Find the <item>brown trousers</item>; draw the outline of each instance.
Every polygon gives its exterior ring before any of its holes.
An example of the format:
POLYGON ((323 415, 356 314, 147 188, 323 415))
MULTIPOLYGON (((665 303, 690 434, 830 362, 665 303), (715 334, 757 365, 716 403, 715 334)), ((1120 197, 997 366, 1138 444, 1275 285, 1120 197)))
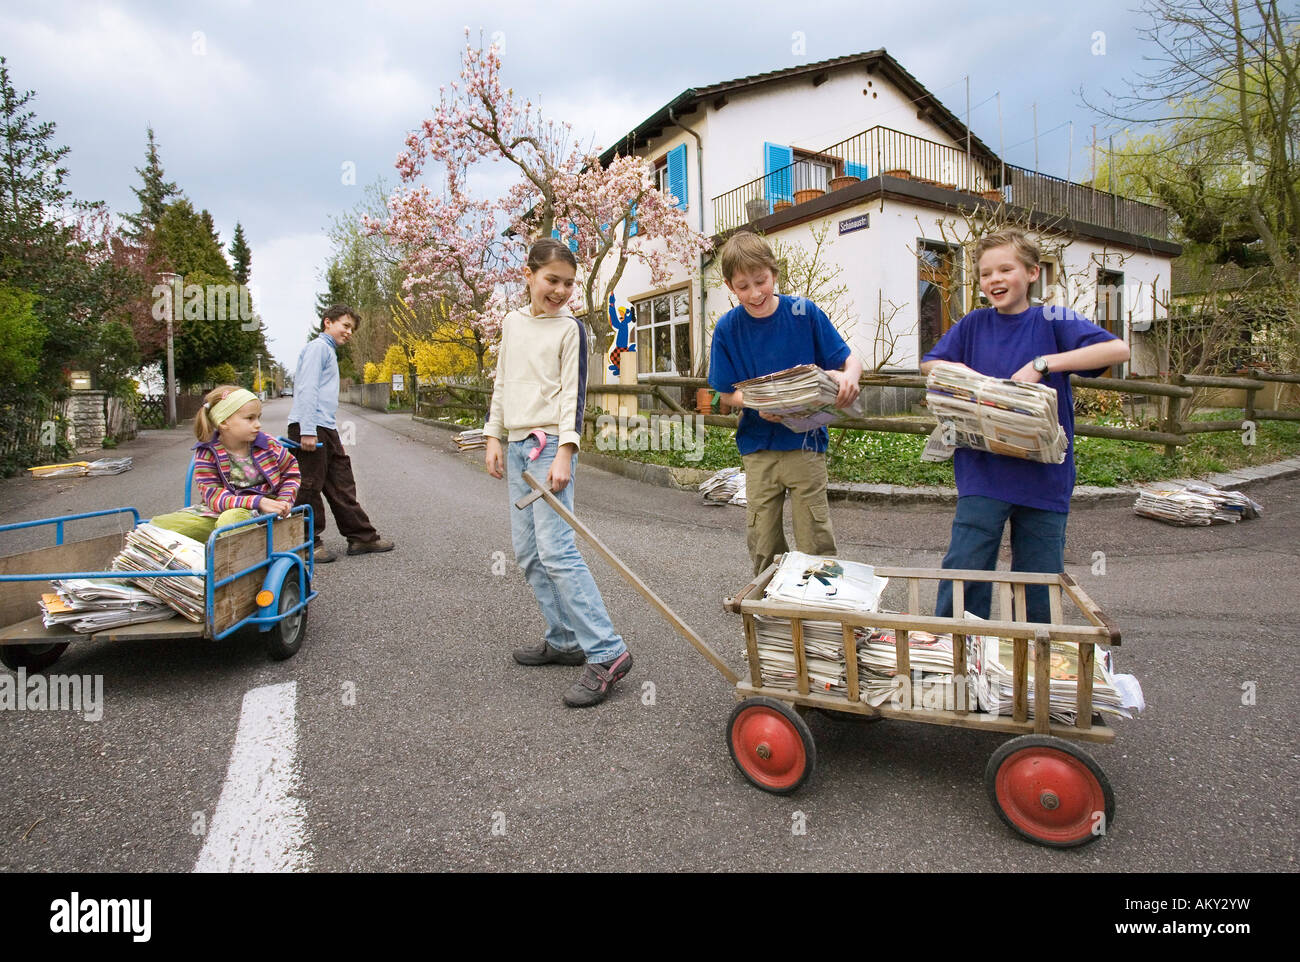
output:
POLYGON ((756 575, 762 572, 776 556, 789 550, 783 528, 784 501, 789 491, 795 543, 798 551, 813 555, 836 556, 837 550, 829 515, 826 460, 824 453, 803 450, 785 451, 761 450, 742 457, 746 478, 747 520, 747 544, 756 575))
MULTIPOLYGON (((378 540, 379 535, 358 501, 350 457, 346 453, 336 430, 319 426, 316 431, 317 447, 313 452, 299 448, 293 451, 299 463, 302 479, 295 505, 310 504, 313 513, 315 540, 319 543, 326 528, 322 496, 328 501, 340 533, 351 542, 368 542, 378 540)), ((300 440, 299 424, 289 423, 288 436, 296 442, 300 440)))

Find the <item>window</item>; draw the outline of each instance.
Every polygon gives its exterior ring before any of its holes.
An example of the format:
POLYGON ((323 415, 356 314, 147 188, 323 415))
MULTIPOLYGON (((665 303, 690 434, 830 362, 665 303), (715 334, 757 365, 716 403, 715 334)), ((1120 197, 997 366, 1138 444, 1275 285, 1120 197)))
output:
POLYGON ((667 157, 665 154, 656 164, 654 175, 654 187, 663 193, 669 193, 668 178, 667 157))
MULTIPOLYGON (((1096 324, 1109 332, 1122 339, 1125 334, 1123 318, 1123 295, 1124 275, 1118 271, 1097 270, 1097 301, 1094 319, 1096 324)), ((1123 371, 1118 371, 1113 367, 1103 371, 1100 376, 1107 377, 1120 375, 1123 371)))
POLYGON ((917 264, 918 278, 918 328, 920 340, 920 357, 930 350, 938 341, 963 315, 961 251, 960 247, 919 239, 917 264))
POLYGON ((637 318, 637 364, 639 373, 664 373, 688 376, 692 369, 690 288, 683 289, 634 302, 637 318))
POLYGON ((1054 297, 1057 280, 1057 263, 1053 260, 1041 260, 1039 264, 1039 277, 1029 288, 1029 300, 1031 304, 1055 303, 1054 297))

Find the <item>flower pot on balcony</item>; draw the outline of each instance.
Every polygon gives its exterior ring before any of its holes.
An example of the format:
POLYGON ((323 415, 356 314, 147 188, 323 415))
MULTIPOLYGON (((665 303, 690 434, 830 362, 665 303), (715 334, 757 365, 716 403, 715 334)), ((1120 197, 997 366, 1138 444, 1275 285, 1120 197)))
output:
POLYGON ((937 180, 925 177, 914 177, 913 179, 919 183, 934 186, 938 186, 937 180))
POLYGON ((983 191, 979 192, 979 196, 984 199, 994 202, 1001 202, 1003 199, 1003 193, 998 189, 988 189, 983 191))
POLYGON ((844 175, 832 178, 829 182, 829 190, 833 192, 837 191, 856 183, 860 182, 860 177, 844 175))
POLYGON ((745 207, 746 221, 751 222, 765 216, 769 213, 767 203, 762 197, 745 201, 745 207))
POLYGON ((782 200, 774 203, 773 208, 774 213, 789 209, 793 206, 792 202, 787 200, 782 200))
POLYGON ((794 192, 794 203, 797 205, 809 202, 819 197, 824 196, 825 192, 823 189, 803 189, 794 192))
POLYGON ((936 186, 946 190, 955 191, 957 188, 955 183, 940 183, 936 186))
POLYGON ((903 168, 897 168, 884 171, 882 175, 903 179, 910 179, 911 177, 910 170, 903 168))

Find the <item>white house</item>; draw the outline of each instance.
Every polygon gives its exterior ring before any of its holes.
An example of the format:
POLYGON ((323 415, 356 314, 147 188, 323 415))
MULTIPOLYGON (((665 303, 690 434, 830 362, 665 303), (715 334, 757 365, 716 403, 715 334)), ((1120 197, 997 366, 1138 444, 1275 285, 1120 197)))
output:
MULTIPOLYGON (((883 49, 684 90, 605 152, 604 161, 630 152, 654 161, 661 184, 679 198, 693 226, 718 240, 745 224, 778 242, 811 247, 813 234, 826 229, 828 261, 842 268, 838 281, 846 286, 847 336, 868 370, 916 371, 920 356, 979 297, 959 245, 968 238, 968 218, 998 207, 1063 240, 1047 243, 1039 294, 1048 302, 1071 306, 1133 343, 1133 373, 1149 373, 1152 353, 1142 339, 1170 282, 1171 261, 1182 249, 1167 239, 1166 211, 1004 163, 883 49)), ((712 325, 732 304, 709 259, 682 271, 665 287, 653 288, 645 268, 632 261, 618 284, 618 301, 636 306, 638 372, 704 373, 712 325)))

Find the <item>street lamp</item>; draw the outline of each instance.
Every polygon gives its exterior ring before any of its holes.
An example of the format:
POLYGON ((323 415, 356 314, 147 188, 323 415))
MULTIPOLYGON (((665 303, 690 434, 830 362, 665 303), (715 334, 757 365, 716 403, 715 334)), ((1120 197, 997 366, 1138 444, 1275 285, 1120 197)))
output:
POLYGON ((173 323, 177 282, 181 275, 171 272, 160 272, 160 277, 164 279, 168 287, 166 318, 167 328, 165 386, 167 427, 175 427, 177 422, 174 365, 174 338, 173 323))

